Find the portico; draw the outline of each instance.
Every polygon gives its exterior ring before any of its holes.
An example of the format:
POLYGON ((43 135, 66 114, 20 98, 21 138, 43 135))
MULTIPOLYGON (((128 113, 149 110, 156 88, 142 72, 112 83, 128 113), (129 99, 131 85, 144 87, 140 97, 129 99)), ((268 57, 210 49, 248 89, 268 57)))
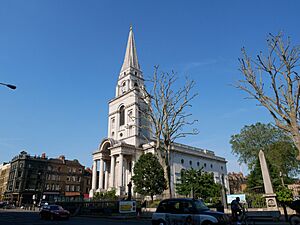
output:
POLYGON ((115 188, 118 195, 123 195, 127 193, 127 185, 130 181, 133 174, 132 167, 134 164, 135 157, 134 156, 135 151, 132 146, 116 141, 112 139, 104 139, 100 145, 98 151, 93 153, 93 159, 92 188, 93 192, 106 191, 115 188))

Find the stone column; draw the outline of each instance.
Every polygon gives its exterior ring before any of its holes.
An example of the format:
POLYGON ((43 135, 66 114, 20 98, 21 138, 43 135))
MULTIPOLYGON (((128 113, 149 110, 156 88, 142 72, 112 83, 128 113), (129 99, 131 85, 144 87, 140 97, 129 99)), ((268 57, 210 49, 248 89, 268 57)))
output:
POLYGON ((108 171, 106 168, 105 173, 105 182, 104 189, 107 190, 108 188, 108 182, 109 184, 108 179, 108 171))
POLYGON ((131 165, 131 177, 135 176, 134 175, 134 169, 133 171, 135 164, 135 162, 132 158, 131 165))
POLYGON ((92 178, 92 189, 95 190, 97 189, 96 185, 97 177, 97 162, 95 159, 93 162, 92 178))
POLYGON ((110 187, 113 188, 115 183, 114 181, 115 177, 115 158, 112 154, 111 156, 110 175, 110 187))
POLYGON ((120 153, 119 158, 119 175, 118 173, 119 177, 119 186, 123 186, 123 155, 124 154, 120 153))
POLYGON ((273 191, 273 189, 270 177, 268 168, 265 157, 264 152, 261 150, 260 149, 259 155, 259 159, 262 173, 264 185, 265 193, 264 197, 265 197, 267 205, 267 208, 270 210, 277 209, 276 195, 273 191))
POLYGON ((104 163, 103 158, 100 158, 100 162, 99 177, 99 190, 103 189, 103 182, 104 168, 104 163))

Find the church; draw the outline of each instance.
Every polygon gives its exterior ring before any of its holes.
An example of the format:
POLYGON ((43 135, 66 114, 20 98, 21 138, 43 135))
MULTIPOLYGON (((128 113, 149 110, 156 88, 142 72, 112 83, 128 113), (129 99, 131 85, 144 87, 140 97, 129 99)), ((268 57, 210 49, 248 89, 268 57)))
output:
MULTIPOLYGON (((129 35, 123 64, 120 71, 115 91, 115 97, 109 101, 108 126, 108 132, 107 137, 103 139, 98 148, 92 155, 93 159, 92 176, 92 188, 90 191, 90 198, 96 192, 101 192, 115 188, 117 195, 123 196, 127 194, 128 190, 128 185, 133 175, 133 169, 135 164, 141 155, 148 152, 153 152, 153 145, 148 141, 151 136, 149 129, 143 128, 149 126, 147 120, 140 118, 138 108, 142 103, 139 97, 139 88, 144 87, 144 82, 143 75, 138 60, 133 31, 131 26, 130 28, 129 35)), ((171 187, 176 198, 175 184, 180 176, 182 169, 194 168, 197 169, 203 167, 205 172, 213 172, 215 181, 221 184, 229 191, 229 186, 227 174, 226 161, 223 157, 216 156, 213 151, 198 148, 178 143, 174 143, 172 147, 170 163, 171 171, 171 187)))

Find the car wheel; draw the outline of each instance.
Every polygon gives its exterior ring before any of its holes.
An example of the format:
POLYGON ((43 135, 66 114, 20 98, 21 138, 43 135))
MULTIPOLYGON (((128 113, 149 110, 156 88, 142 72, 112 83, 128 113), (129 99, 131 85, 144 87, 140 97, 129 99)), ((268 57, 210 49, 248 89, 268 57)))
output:
POLYGON ((205 221, 200 225, 212 225, 214 224, 210 221, 205 221))
POLYGON ((160 225, 166 225, 166 222, 162 220, 159 220, 157 224, 160 225))

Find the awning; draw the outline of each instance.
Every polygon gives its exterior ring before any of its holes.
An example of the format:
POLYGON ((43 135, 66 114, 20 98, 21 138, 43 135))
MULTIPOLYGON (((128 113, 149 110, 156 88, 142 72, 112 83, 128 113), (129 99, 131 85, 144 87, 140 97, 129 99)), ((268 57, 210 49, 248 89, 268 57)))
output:
POLYGON ((80 192, 65 192, 65 196, 80 196, 80 192))

